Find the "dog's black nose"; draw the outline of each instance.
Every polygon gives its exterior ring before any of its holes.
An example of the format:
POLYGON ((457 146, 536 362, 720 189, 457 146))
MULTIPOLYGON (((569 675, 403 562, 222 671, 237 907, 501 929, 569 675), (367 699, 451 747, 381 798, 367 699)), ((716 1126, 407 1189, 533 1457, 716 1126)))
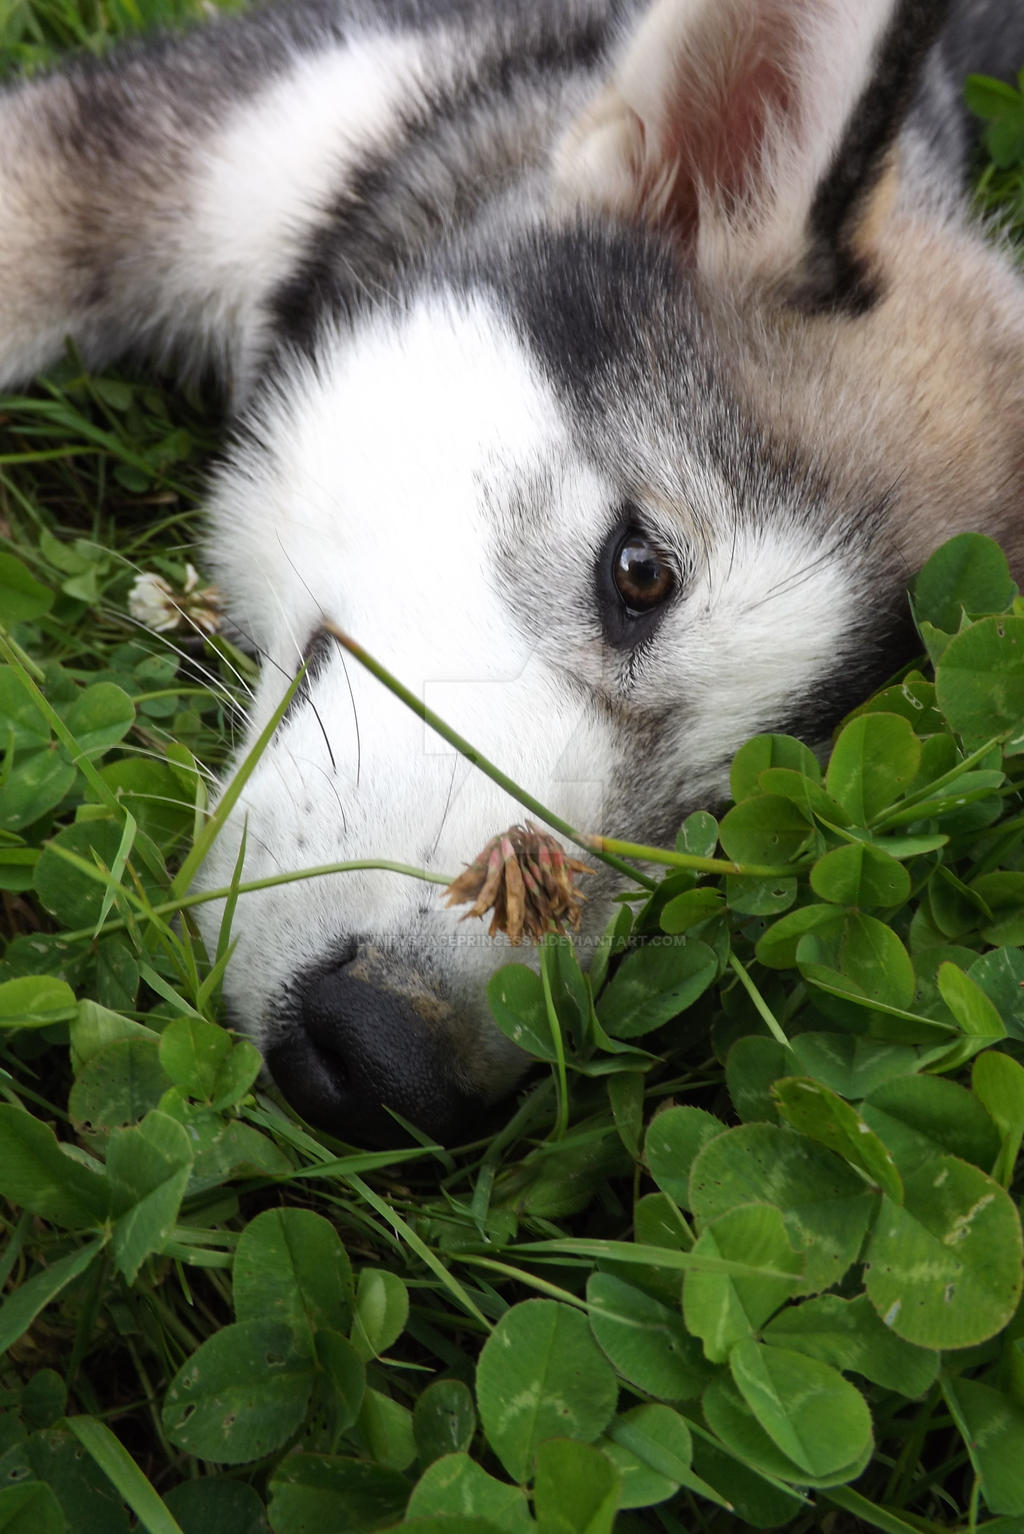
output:
POLYGON ((362 1145, 389 1147, 410 1142, 387 1109, 391 1109, 427 1135, 447 1144, 471 1137, 478 1126, 484 1104, 464 1085, 454 1047, 438 1017, 426 1021, 408 997, 382 989, 354 971, 353 963, 343 963, 307 974, 292 990, 287 1023, 265 1054, 270 1073, 287 1099, 306 1120, 344 1140, 362 1145))

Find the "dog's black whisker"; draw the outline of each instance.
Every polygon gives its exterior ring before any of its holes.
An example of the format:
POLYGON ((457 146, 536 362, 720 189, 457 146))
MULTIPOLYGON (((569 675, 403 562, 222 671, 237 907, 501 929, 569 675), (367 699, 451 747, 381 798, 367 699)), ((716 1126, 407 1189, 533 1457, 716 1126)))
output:
POLYGON ((425 862, 428 868, 432 862, 437 850, 451 808, 455 783, 461 759, 457 754, 453 757, 452 772, 440 823, 435 838, 425 862))

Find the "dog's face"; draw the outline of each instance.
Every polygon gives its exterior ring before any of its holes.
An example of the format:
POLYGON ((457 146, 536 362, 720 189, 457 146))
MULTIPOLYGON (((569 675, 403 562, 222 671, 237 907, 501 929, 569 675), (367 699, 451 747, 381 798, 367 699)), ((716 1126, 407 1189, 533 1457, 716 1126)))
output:
MULTIPOLYGON (((671 253, 657 237, 581 225, 556 234, 526 233, 454 295, 427 285, 324 350, 316 370, 293 361, 267 386, 245 454, 224 473, 215 507, 217 567, 241 623, 268 656, 241 754, 255 739, 305 658, 308 676, 255 770, 203 874, 208 888, 229 883, 245 827, 245 880, 352 859, 385 859, 455 876, 492 835, 523 815, 518 804, 460 758, 324 633, 325 617, 345 629, 490 759, 574 826, 636 840, 669 841, 686 810, 721 798, 732 752, 759 727, 799 729, 855 703, 892 634, 879 609, 900 590, 880 505, 836 500, 814 464, 786 459, 717 376, 713 340, 671 253)), ((502 1094, 524 1063, 487 1018, 483 982, 512 952, 445 906, 439 887, 378 869, 317 877, 242 897, 226 991, 232 1015, 264 1045, 274 1077, 305 1115, 350 1139, 386 1135, 380 1101, 441 1136, 467 1121, 470 1105, 502 1094)), ((591 928, 607 915, 605 880, 594 880, 587 909, 591 928)))
MULTIPOLYGON (((927 147, 899 130, 909 93, 867 89, 874 75, 899 81, 932 39, 939 9, 878 1, 808 0, 656 0, 609 80, 554 149, 548 179, 417 269, 416 279, 275 367, 254 400, 245 441, 223 473, 214 505, 213 562, 240 624, 268 655, 241 754, 260 733, 304 659, 307 680, 252 775, 202 875, 208 889, 229 884, 245 833, 245 880, 352 859, 387 860, 453 876, 522 811, 327 638, 325 619, 343 628, 514 780, 576 827, 639 841, 669 840, 686 811, 721 797, 732 752, 758 729, 789 730, 815 742, 906 654, 905 578, 943 537, 966 527, 1006 533, 1022 486, 1020 284, 934 189, 927 147)), ((226 987, 231 1016, 264 1046, 274 1078, 306 1117, 354 1141, 391 1138, 390 1108, 444 1139, 515 1082, 524 1062, 487 1017, 484 980, 513 953, 447 908, 436 886, 379 869, 293 881, 241 899, 226 987)), ((605 873, 588 883, 587 931, 605 920, 611 886, 605 873)), ((216 936, 220 905, 201 917, 208 939, 216 936)))

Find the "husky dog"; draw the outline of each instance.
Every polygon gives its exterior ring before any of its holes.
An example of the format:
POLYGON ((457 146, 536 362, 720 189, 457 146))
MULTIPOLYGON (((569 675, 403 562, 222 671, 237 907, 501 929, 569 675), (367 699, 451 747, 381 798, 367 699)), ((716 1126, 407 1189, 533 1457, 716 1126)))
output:
MULTIPOLYGON (((1024 291, 1009 259, 969 222, 961 189, 968 143, 957 100, 965 73, 1024 63, 1024 9, 1014 0, 304 0, 293 0, 12 87, 0 100, 0 384, 51 364, 70 334, 92 366, 124 354, 164 368, 218 369, 236 406, 237 431, 212 487, 208 557, 239 625, 269 658, 240 749, 245 754, 303 661, 308 674, 201 875, 207 889, 228 884, 243 840, 246 879, 358 857, 400 860, 453 874, 520 811, 332 643, 323 622, 340 623, 492 759, 574 825, 634 840, 665 842, 688 810, 722 797, 730 755, 754 732, 771 727, 822 744, 837 719, 908 656, 903 584, 938 542, 960 529, 983 529, 1024 554, 1024 291)), ((280 1087, 306 1117, 351 1141, 388 1139, 392 1109, 440 1137, 454 1137, 519 1078, 523 1059, 487 1018, 483 985, 509 947, 459 926, 432 886, 369 870, 289 883, 240 901, 226 989, 231 1017, 261 1044, 280 1087)), ((591 921, 603 917, 611 885, 595 878, 591 921)), ((200 922, 214 938, 220 913, 208 905, 200 922)))

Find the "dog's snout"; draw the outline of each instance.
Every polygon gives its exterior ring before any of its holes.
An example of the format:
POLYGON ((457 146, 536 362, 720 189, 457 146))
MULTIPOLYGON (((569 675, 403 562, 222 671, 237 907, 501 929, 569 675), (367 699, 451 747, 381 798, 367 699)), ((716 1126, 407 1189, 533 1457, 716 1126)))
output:
POLYGON ((409 996, 388 989, 364 973, 363 967, 351 959, 305 974, 291 992, 288 1023, 266 1054, 268 1068, 287 1099, 307 1121, 345 1140, 363 1145, 391 1146, 408 1141, 389 1109, 428 1135, 448 1144, 469 1137, 479 1122, 484 1103, 459 1080, 454 1052, 438 1017, 425 1018, 423 1012, 431 1010, 427 997, 419 1005, 409 996))

